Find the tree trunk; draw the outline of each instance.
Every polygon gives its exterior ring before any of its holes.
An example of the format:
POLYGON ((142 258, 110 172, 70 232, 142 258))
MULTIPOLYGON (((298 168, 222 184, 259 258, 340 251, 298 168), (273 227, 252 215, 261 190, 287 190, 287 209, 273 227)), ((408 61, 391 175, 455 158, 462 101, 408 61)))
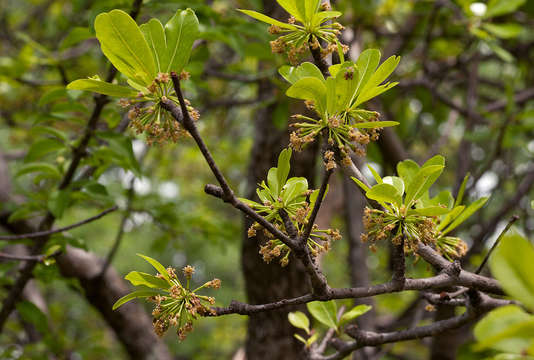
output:
MULTIPOLYGON (((251 224, 250 219, 245 219, 244 237, 242 247, 242 269, 244 276, 246 293, 249 302, 253 304, 259 304, 302 295, 311 291, 304 268, 299 261, 291 257, 288 267, 281 267, 277 260, 273 260, 270 264, 266 264, 259 253, 259 247, 265 239, 261 231, 257 231, 257 236, 253 238, 248 238, 247 230, 251 224)), ((246 359, 251 360, 260 360, 295 359, 299 358, 303 346, 292 336, 298 330, 291 326, 287 319, 287 314, 297 308, 284 308, 283 310, 251 315, 248 320, 248 329, 246 343, 246 359)), ((288 145, 288 129, 280 129, 275 126, 273 115, 276 103, 259 110, 255 115, 255 129, 254 142, 248 172, 247 194, 249 198, 253 198, 257 184, 266 178, 268 169, 276 165, 278 156, 281 150, 288 145)), ((311 147, 306 151, 297 154, 293 153, 291 172, 292 176, 303 176, 308 178, 309 184, 313 184, 315 148, 311 147)), ((282 18, 281 11, 274 1, 265 0, 264 5, 266 15, 282 18)), ((259 90, 262 95, 276 90, 269 80, 260 82, 259 90)), ((293 111, 304 112, 303 107, 293 111)), ((301 310, 306 309, 301 306, 301 310)))

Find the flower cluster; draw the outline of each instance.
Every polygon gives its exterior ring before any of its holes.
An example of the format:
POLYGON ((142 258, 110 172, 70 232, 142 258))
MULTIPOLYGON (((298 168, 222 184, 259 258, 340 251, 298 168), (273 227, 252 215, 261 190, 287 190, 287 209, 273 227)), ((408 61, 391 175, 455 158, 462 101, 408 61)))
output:
MULTIPOLYGON (((288 7, 286 3, 280 1, 279 4, 291 14, 286 23, 270 18, 262 14, 249 10, 239 10, 242 12, 261 21, 271 24, 269 28, 269 33, 275 35, 280 35, 277 39, 270 42, 271 48, 273 53, 287 53, 289 61, 293 64, 298 63, 300 56, 309 50, 320 51, 320 55, 324 57, 338 49, 338 42, 337 38, 341 33, 344 28, 341 24, 335 21, 342 13, 335 11, 331 11, 330 6, 326 1, 319 6, 318 0, 316 8, 303 10, 292 7, 288 7), (320 41, 325 41, 326 47, 322 47, 320 41)), ((348 47, 343 45, 339 45, 343 52, 348 52, 348 47)))
MULTIPOLYGON (((149 145, 156 144, 161 145, 170 141, 177 142, 180 137, 188 135, 186 131, 172 116, 168 111, 163 108, 162 101, 169 99, 177 105, 179 105, 170 76, 166 73, 159 73, 153 81, 148 87, 141 89, 136 98, 132 99, 120 99, 119 104, 124 107, 131 107, 128 113, 128 117, 130 121, 130 126, 135 130, 137 134, 146 133, 146 140, 149 145)), ((195 122, 200 116, 197 110, 193 108, 186 99, 187 108, 190 116, 195 122)), ((179 77, 186 80, 190 75, 183 70, 179 77)))
MULTIPOLYGON (((270 232, 265 229, 263 231, 267 240, 265 244, 260 246, 259 254, 262 255, 263 259, 266 263, 270 263, 273 259, 278 258, 281 266, 284 267, 288 265, 291 251, 288 246, 278 239, 273 236, 270 232)), ((339 240, 341 237, 339 230, 325 229, 319 229, 318 225, 314 224, 309 237, 307 241, 307 245, 311 255, 315 257, 322 253, 327 252, 330 248, 331 241, 339 240)), ((307 223, 307 214, 309 211, 309 206, 305 206, 298 214, 290 217, 298 232, 298 236, 302 236, 307 223)), ((257 230, 261 229, 261 225, 255 223, 248 229, 248 236, 253 237, 257 235, 257 230)), ((283 225, 276 223, 276 227, 282 230, 283 225)))
MULTIPOLYGON (((368 124, 379 121, 379 112, 360 109, 333 115, 326 119, 316 119, 299 114, 292 115, 292 118, 298 121, 289 125, 297 129, 290 134, 290 146, 296 151, 301 151, 306 144, 313 142, 318 135, 322 133, 328 136, 327 140, 329 145, 337 147, 341 155, 341 160, 348 159, 348 155, 351 150, 360 156, 365 156, 366 152, 366 147, 370 141, 374 141, 378 140, 382 127, 378 126, 374 127, 368 124), (363 124, 367 124, 365 128, 359 128, 357 124, 363 124)), ((313 109, 313 101, 306 101, 307 108, 313 109)))
MULTIPOLYGON (((171 268, 167 268, 167 273, 172 285, 168 290, 168 295, 157 295, 146 298, 148 301, 153 302, 155 306, 152 312, 153 318, 153 325, 155 333, 159 336, 163 336, 168 329, 172 326, 177 327, 177 334, 180 340, 184 340, 189 332, 193 330, 193 321, 200 316, 210 316, 215 314, 214 310, 209 307, 214 304, 216 299, 209 297, 197 294, 196 292, 203 288, 212 288, 216 289, 220 288, 221 281, 218 279, 214 279, 193 290, 190 289, 190 281, 195 271, 194 267, 188 265, 182 270, 187 282, 185 287, 179 282, 175 269, 171 268)), ((162 279, 166 278, 161 274, 155 276, 162 279)))
MULTIPOLYGON (((365 243, 370 243, 370 249, 375 251, 376 247, 375 242, 385 239, 390 239, 394 245, 401 245, 404 241, 404 248, 406 252, 416 252, 418 242, 428 245, 432 245, 444 256, 450 260, 462 257, 467 252, 467 245, 460 238, 454 237, 439 237, 438 224, 438 216, 433 216, 411 215, 399 217, 384 211, 367 207, 364 212, 363 222, 366 232, 361 234, 361 241, 365 243)), ((400 213, 405 213, 403 208, 400 213)))

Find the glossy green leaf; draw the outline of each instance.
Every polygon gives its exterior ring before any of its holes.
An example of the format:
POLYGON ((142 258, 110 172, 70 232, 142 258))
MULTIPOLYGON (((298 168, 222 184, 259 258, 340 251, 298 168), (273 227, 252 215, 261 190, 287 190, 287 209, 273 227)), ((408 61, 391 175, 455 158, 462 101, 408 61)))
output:
POLYGON ((365 191, 369 191, 370 188, 362 182, 356 178, 355 177, 351 177, 352 180, 365 191))
POLYGON ((337 330, 337 307, 335 301, 329 301, 325 302, 317 301, 307 303, 307 308, 311 315, 317 320, 328 327, 333 328, 337 330))
POLYGON ((525 0, 490 0, 487 5, 486 11, 483 17, 488 18, 495 17, 507 14, 515 11, 527 1, 525 0))
POLYGON ((484 197, 477 200, 471 204, 454 219, 454 221, 441 233, 444 235, 452 231, 466 220, 486 203, 489 198, 488 197, 484 197))
POLYGON ((349 322, 366 313, 372 309, 372 306, 371 306, 363 304, 354 307, 349 311, 343 314, 341 317, 339 322, 340 326, 345 324, 349 322))
POLYGON ((113 304, 112 310, 116 310, 117 309, 126 303, 134 299, 139 298, 144 298, 154 296, 160 294, 158 291, 152 290, 138 290, 126 295, 122 297, 113 304))
POLYGON ((156 260, 152 258, 138 253, 137 255, 139 256, 149 263, 166 279, 169 284, 171 284, 171 280, 169 275, 164 266, 156 260))
POLYGON ((290 66, 286 65, 280 67, 278 71, 280 75, 290 83, 293 84, 302 78, 307 77, 315 77, 323 82, 325 81, 324 77, 319 69, 312 63, 308 62, 304 62, 297 67, 290 66))
POLYGON ((427 216, 439 216, 444 215, 450 212, 449 208, 445 208, 440 206, 431 206, 427 207, 414 209, 414 213, 415 212, 420 215, 427 216))
POLYGON ((103 81, 91 79, 80 79, 72 82, 67 85, 67 89, 72 90, 78 90, 89 91, 115 97, 127 98, 136 97, 137 93, 139 93, 131 88, 114 84, 108 83, 103 81))
POLYGON ((298 334, 295 333, 293 336, 298 340, 303 343, 306 344, 307 344, 307 340, 303 338, 303 337, 298 334))
POLYGON ((320 2, 322 0, 304 0, 304 6, 305 10, 304 13, 306 23, 311 23, 314 17, 314 14, 319 10, 320 2))
POLYGON ((277 166, 277 179, 279 184, 285 184, 290 170, 290 161, 292 153, 292 152, 291 148, 287 148, 283 150, 282 150, 279 156, 277 166))
POLYGON ((65 149, 67 147, 63 143, 55 139, 47 138, 37 140, 37 141, 33 143, 24 159, 24 162, 32 162, 40 159, 46 155, 59 150, 65 149))
POLYGON ((440 223, 438 226, 438 230, 442 230, 443 229, 449 224, 465 209, 465 205, 461 205, 459 206, 455 206, 445 217, 440 223))
POLYGON ((383 183, 389 184, 395 187, 400 195, 402 196, 404 194, 405 186, 403 181, 401 178, 393 176, 387 176, 382 179, 383 183))
POLYGON ((371 173, 372 173, 373 177, 378 184, 382 183, 383 181, 382 179, 376 170, 369 164, 367 166, 371 173))
POLYGON ((467 173, 464 178, 458 191, 458 194, 455 201, 454 206, 458 206, 462 203, 465 190, 468 180, 470 176, 470 173, 467 173))
POLYGON ((281 195, 285 206, 286 205, 294 201, 298 197, 303 195, 308 189, 308 183, 306 178, 300 177, 293 177, 288 180, 284 186, 281 195))
POLYGON ((408 186, 413 180, 418 172, 420 168, 418 164, 414 161, 410 159, 409 159, 402 161, 397 164, 397 174, 403 179, 405 186, 408 186))
POLYGON ((354 95, 355 97, 360 94, 371 77, 375 71, 379 63, 381 56, 381 52, 377 49, 366 49, 361 53, 356 62, 356 64, 358 71, 358 75, 355 94, 354 95))
POLYGON ((366 192, 366 196, 371 199, 381 202, 384 202, 394 204, 398 207, 402 204, 402 200, 401 196, 398 191, 397 188, 392 185, 384 183, 380 183, 373 186, 370 190, 366 192))
POLYGON ((113 10, 107 13, 102 13, 97 16, 95 20, 95 27, 96 35, 101 45, 102 52, 118 70, 129 78, 143 85, 149 85, 154 79, 156 75, 156 67, 152 53, 143 35, 134 20, 126 13, 120 10, 113 10))
POLYGON ((302 329, 309 335, 310 331, 309 327, 310 323, 308 317, 303 313, 299 311, 295 311, 297 312, 292 312, 288 313, 288 319, 291 324, 295 327, 302 329))
POLYGON ((305 9, 304 2, 307 0, 277 0, 278 4, 287 11, 290 15, 294 16, 296 20, 302 22, 300 23, 304 23, 305 19, 305 9))
POLYGON ((371 121, 369 122, 364 122, 356 123, 352 126, 355 128, 362 129, 379 128, 395 126, 399 125, 399 122, 393 121, 371 121))
MULTIPOLYGON (((319 12, 314 14, 312 19, 311 22, 311 28, 316 27, 320 25, 324 22, 328 20, 334 19, 342 15, 342 13, 338 11, 321 11, 319 12)), ((339 58, 342 59, 342 57, 339 58)))
POLYGON ((23 166, 17 171, 16 176, 17 177, 27 174, 36 172, 45 174, 49 177, 54 178, 60 178, 61 175, 57 167, 45 162, 35 162, 33 163, 29 163, 23 166))
POLYGON ((150 288, 156 288, 165 289, 169 287, 169 284, 164 280, 155 276, 142 272, 132 271, 125 276, 126 280, 130 281, 131 284, 135 286, 146 286, 150 288))
POLYGON ((400 61, 400 57, 396 56, 391 56, 379 66, 373 74, 369 78, 363 86, 353 106, 355 107, 364 102, 391 88, 394 84, 379 86, 395 69, 400 61))
POLYGON ((509 305, 494 310, 484 317, 474 328, 474 334, 478 341, 474 348, 477 351, 491 348, 496 350, 519 354, 525 354, 534 342, 534 317, 526 313, 516 305, 509 305))
MULTIPOLYGON (((192 49, 194 41, 199 37, 199 23, 194 11, 190 9, 178 10, 172 18, 165 24, 165 51, 166 55, 160 61, 160 65, 163 72, 168 73, 172 71, 180 73, 188 62, 192 49)), ((154 26, 157 35, 159 29, 155 23, 154 26)))
POLYGON ((498 24, 486 23, 482 25, 483 28, 494 35, 499 38, 505 39, 509 39, 517 37, 523 30, 523 28, 521 25, 512 23, 498 24))
POLYGON ((534 275, 534 261, 534 249, 528 240, 517 234, 512 234, 504 236, 496 250, 489 260, 492 272, 495 277, 500 283, 504 290, 509 294, 531 310, 534 310, 534 275))
POLYGON ((406 192, 405 205, 409 207, 430 188, 434 182, 437 174, 439 176, 443 170, 444 166, 440 165, 429 165, 421 168, 414 177, 412 181, 408 184, 406 188, 406 192))
POLYGON ((48 320, 45 314, 33 303, 29 301, 20 301, 16 303, 16 307, 18 315, 26 322, 35 326, 35 327, 42 335, 46 335, 49 331, 48 326, 48 320))
POLYGON ((275 198, 278 198, 281 188, 280 190, 281 185, 278 181, 278 172, 277 168, 270 168, 268 172, 267 178, 267 182, 272 194, 275 198))
POLYGON ((306 77, 302 78, 292 85, 286 92, 287 96, 299 99, 308 100, 313 100, 316 108, 319 113, 323 113, 326 108, 326 87, 324 83, 318 79, 314 77, 306 77))
POLYGON ((290 30, 296 30, 297 28, 293 25, 281 22, 258 12, 250 10, 239 9, 237 10, 257 20, 273 25, 290 30))
POLYGON ((359 71, 353 64, 352 62, 344 62, 341 68, 338 72, 335 78, 335 96, 334 107, 337 113, 346 110, 349 106, 357 91, 359 71))

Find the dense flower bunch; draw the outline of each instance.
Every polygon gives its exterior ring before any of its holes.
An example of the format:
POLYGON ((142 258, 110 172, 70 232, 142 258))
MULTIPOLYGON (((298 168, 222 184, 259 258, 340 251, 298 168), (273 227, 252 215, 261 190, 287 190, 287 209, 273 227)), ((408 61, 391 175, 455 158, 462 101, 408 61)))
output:
POLYGON ((201 289, 208 288, 219 289, 222 282, 218 279, 213 279, 194 289, 191 289, 191 280, 195 271, 194 267, 187 265, 182 270, 185 280, 185 286, 179 279, 174 268, 170 267, 166 268, 156 260, 144 255, 138 254, 155 268, 158 272, 155 276, 146 273, 135 271, 130 272, 125 278, 134 285, 141 288, 119 299, 113 306, 114 311, 127 302, 136 298, 143 298, 155 304, 152 314, 154 331, 159 336, 163 336, 171 326, 177 327, 177 334, 180 340, 184 340, 189 332, 193 330, 193 321, 201 317, 214 315, 215 311, 209 306, 215 304, 215 298, 197 294, 201 289))
MULTIPOLYGON (((264 180, 256 191, 261 203, 246 199, 240 199, 274 224, 278 229, 288 234, 291 232, 280 214, 282 211, 286 213, 296 233, 296 237, 302 237, 309 222, 310 215, 319 194, 319 190, 309 190, 307 179, 298 177, 288 178, 290 167, 291 149, 286 149, 281 152, 278 161, 278 167, 272 168, 268 171, 267 184, 264 180)), ((329 250, 331 241, 341 238, 339 231, 330 229, 319 229, 317 225, 313 224, 307 243, 308 248, 312 256, 316 256, 321 253, 329 250)), ((291 249, 280 240, 276 238, 268 231, 263 229, 268 241, 260 247, 260 253, 263 257, 264 261, 268 263, 275 258, 280 258, 280 265, 287 266, 291 249)), ((248 230, 248 238, 256 236, 258 230, 262 228, 260 224, 254 223, 248 230)))
POLYGON ((290 63, 294 64, 298 63, 300 57, 310 49, 320 51, 320 55, 324 57, 340 48, 345 54, 348 50, 348 46, 339 44, 337 38, 344 27, 339 23, 333 20, 342 14, 337 11, 331 11, 330 6, 327 2, 320 4, 319 0, 314 1, 297 1, 293 2, 283 1, 278 2, 290 15, 286 23, 271 18, 262 14, 249 10, 239 10, 242 12, 256 19, 264 22, 270 24, 269 34, 280 35, 277 39, 270 42, 271 48, 273 53, 287 53, 290 63), (324 41, 327 44, 322 48, 320 41, 324 41))
MULTIPOLYGON (((146 299, 152 302, 156 305, 152 312, 154 331, 159 336, 163 336, 170 326, 177 326, 177 334, 180 340, 184 340, 189 332, 193 330, 193 320, 200 316, 207 316, 215 314, 214 310, 209 307, 209 305, 214 305, 215 301, 214 297, 209 297, 196 294, 197 291, 205 287, 219 289, 221 282, 219 279, 214 279, 205 283, 200 287, 194 290, 190 290, 190 281, 195 271, 194 267, 188 265, 182 269, 184 275, 187 281, 186 287, 182 286, 176 275, 175 269, 168 267, 167 272, 173 284, 170 288, 168 296, 156 295, 146 299)), ((164 279, 162 275, 158 274, 157 277, 164 279)))
MULTIPOLYGON (((149 145, 156 144, 162 145, 170 141, 177 142, 180 137, 187 135, 186 131, 172 116, 161 104, 163 100, 169 99, 179 106, 179 101, 175 94, 173 85, 168 73, 159 73, 150 86, 141 90, 136 97, 130 100, 126 99, 120 99, 119 104, 124 107, 131 107, 128 113, 128 117, 130 121, 129 125, 139 134, 144 132, 146 135, 146 140, 149 145)), ((189 101, 186 98, 187 109, 191 118, 196 121, 200 116, 198 111, 190 105, 189 101)), ((190 75, 184 71, 180 75, 180 79, 187 79, 190 75)))

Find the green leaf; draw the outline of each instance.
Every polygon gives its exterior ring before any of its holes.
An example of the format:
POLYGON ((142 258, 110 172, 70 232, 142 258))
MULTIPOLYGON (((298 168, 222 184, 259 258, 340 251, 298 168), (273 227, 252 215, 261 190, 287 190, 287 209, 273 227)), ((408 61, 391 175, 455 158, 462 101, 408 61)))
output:
POLYGON ((351 125, 355 128, 361 129, 378 128, 388 127, 395 126, 399 125, 399 122, 393 121, 372 121, 368 122, 361 122, 351 125))
POLYGON ((356 178, 355 177, 351 177, 352 180, 365 191, 369 191, 370 188, 362 182, 356 178))
POLYGON ((474 334, 478 341, 474 348, 477 351, 491 348, 502 351, 519 354, 524 353, 533 342, 534 334, 534 316, 529 315, 516 305, 509 305, 495 309, 485 316, 482 320, 478 322, 474 329, 474 334))
POLYGON ((302 78, 307 77, 315 77, 325 83, 324 77, 319 69, 313 63, 305 62, 298 66, 299 67, 294 67, 286 65, 280 67, 278 71, 280 75, 290 83, 293 84, 302 78))
POLYGON ((405 186, 403 180, 399 177, 391 176, 387 176, 382 179, 383 183, 389 184, 395 187, 400 195, 402 196, 404 194, 405 186))
POLYGON ((457 197, 454 203, 454 206, 458 206, 461 205, 463 198, 464 194, 468 179, 469 179, 470 173, 467 173, 465 176, 459 189, 457 197))
POLYGON ((280 193, 280 185, 278 181, 278 172, 277 168, 273 168, 275 167, 269 169, 267 178, 267 182, 270 190, 273 197, 278 198, 278 197, 280 193))
POLYGON ((66 190, 54 190, 50 195, 47 204, 49 210, 57 219, 61 219, 63 215, 65 210, 67 209, 71 202, 71 195, 70 191, 66 190))
POLYGON ((524 4, 526 0, 490 0, 488 4, 487 3, 487 8, 483 18, 488 18, 495 17, 507 14, 515 11, 524 4))
POLYGON ((122 297, 113 304, 112 310, 116 310, 124 304, 134 299, 139 298, 144 298, 154 296, 160 294, 158 291, 152 290, 138 290, 126 295, 122 297))
POLYGON ((309 347, 315 342, 316 342, 319 337, 319 333, 317 332, 310 337, 308 339, 306 342, 306 346, 309 347))
MULTIPOLYGON (((336 18, 342 15, 342 13, 338 11, 320 11, 322 12, 315 13, 311 21, 311 27, 313 28, 318 26, 324 22, 328 20, 336 18)), ((340 60, 344 58, 344 56, 340 56, 340 60)))
POLYGON ((172 285, 170 277, 164 266, 156 260, 152 258, 138 253, 137 255, 141 257, 146 261, 152 265, 167 281, 170 285, 172 285))
POLYGON ((303 313, 299 311, 295 311, 297 312, 292 312, 288 313, 288 319, 291 324, 295 327, 302 329, 308 334, 310 333, 309 325, 310 325, 308 317, 303 313))
POLYGON ((303 343, 306 344, 307 344, 307 340, 303 338, 303 337, 298 334, 295 333, 293 336, 298 340, 303 343))
POLYGON ((486 203, 489 198, 488 197, 484 197, 477 200, 471 204, 462 212, 457 216, 454 220, 442 233, 444 235, 452 231, 453 230, 466 220, 486 203))
POLYGON ((314 14, 319 10, 320 2, 320 0, 304 0, 304 4, 305 12, 304 10, 305 22, 308 23, 308 24, 312 22, 314 18, 314 14))
POLYGON ((296 20, 301 22, 302 23, 306 22, 305 21, 306 16, 304 2, 303 0, 277 0, 278 4, 287 11, 290 15, 294 16, 296 20))
POLYGON ((356 62, 356 64, 358 71, 358 76, 355 94, 355 96, 359 95, 364 88, 375 71, 379 63, 381 56, 381 52, 377 49, 367 49, 361 53, 356 62))
POLYGON ((24 165, 20 168, 16 174, 16 178, 25 174, 37 172, 45 174, 49 177, 60 179, 61 175, 58 169, 54 166, 48 163, 42 162, 35 162, 24 165))
POLYGON ((505 235, 498 247, 489 261, 491 267, 492 273, 507 293, 518 300, 530 310, 534 310, 534 275, 534 261, 534 251, 533 247, 528 240, 517 234, 505 235))
POLYGON ((414 209, 415 212, 420 215, 427 216, 439 216, 444 215, 452 211, 448 209, 440 206, 431 206, 427 207, 414 209))
POLYGON ((239 11, 262 22, 277 26, 285 29, 292 30, 296 30, 297 28, 293 25, 281 22, 258 12, 250 10, 236 9, 239 11))
POLYGON ((371 306, 363 304, 354 307, 349 311, 343 314, 341 317, 339 322, 340 326, 353 320, 362 315, 366 313, 372 309, 372 306, 371 306))
POLYGON ((110 96, 115 97, 127 98, 136 97, 137 93, 138 92, 128 87, 118 85, 109 83, 103 81, 91 79, 80 79, 72 82, 68 84, 66 88, 70 90, 78 90, 89 91, 110 96))
POLYGON ((360 104, 372 98, 394 86, 394 84, 386 85, 379 87, 379 86, 395 69, 400 61, 400 57, 396 56, 391 56, 379 66, 373 74, 369 78, 361 90, 353 106, 356 107, 360 104))
POLYGON ((366 192, 366 196, 371 199, 381 202, 384 202, 394 204, 398 207, 400 207, 402 203, 402 199, 396 187, 392 185, 384 183, 380 183, 373 186, 370 190, 366 192))
POLYGON ((461 205, 459 206, 455 206, 445 217, 440 223, 438 226, 438 230, 440 230, 440 231, 446 227, 452 221, 465 209, 465 206, 461 205))
POLYGON ((523 30, 522 26, 518 24, 512 23, 496 24, 484 23, 482 26, 483 28, 494 35, 499 38, 506 39, 514 38, 518 36, 523 30))
POLYGON ((292 152, 291 148, 287 148, 283 150, 282 150, 278 158, 277 169, 277 179, 279 184, 285 184, 286 181, 289 174, 290 168, 290 161, 292 153, 292 152))
POLYGON ((41 139, 32 144, 25 158, 24 157, 24 162, 31 162, 37 160, 50 153, 67 148, 63 143, 55 139, 44 138, 46 139, 41 139))
POLYGON ((49 331, 48 326, 48 320, 46 316, 36 305, 31 302, 27 301, 21 301, 16 303, 17 312, 24 321, 33 325, 42 335, 46 335, 49 331))
POLYGON ((324 83, 320 80, 315 77, 306 77, 300 79, 289 88, 286 92, 287 96, 299 99, 308 100, 313 100, 318 113, 322 114, 326 109, 326 87, 324 83))
POLYGON ((306 178, 300 177, 293 177, 288 180, 284 186, 280 196, 282 197, 284 205, 287 205, 294 201, 298 197, 303 195, 308 189, 308 183, 306 178))
POLYGON ((125 276, 126 280, 130 281, 131 284, 135 286, 142 286, 140 285, 146 286, 150 288, 156 288, 165 289, 169 287, 169 284, 164 280, 155 276, 142 272, 132 271, 125 276))
POLYGON ((151 84, 156 75, 156 67, 152 53, 143 35, 134 20, 126 13, 120 10, 113 10, 107 13, 102 13, 97 16, 94 24, 97 37, 101 45, 102 52, 118 70, 129 78, 141 84, 146 85, 151 84))
POLYGON ((408 186, 413 180, 418 172, 420 168, 418 164, 414 161, 410 159, 409 159, 402 161, 397 164, 397 174, 403 179, 405 186, 408 186))
POLYGON ((158 67, 158 71, 168 73, 172 71, 180 73, 189 60, 194 41, 199 37, 199 23, 194 11, 190 9, 178 10, 175 14, 166 24, 164 30, 161 23, 157 20, 153 19, 146 24, 140 27, 153 53, 158 67))
POLYGON ((420 198, 431 186, 434 182, 436 177, 443 171, 444 166, 440 165, 429 165, 421 168, 417 173, 411 182, 407 185, 405 203, 407 207, 411 206, 413 202, 420 198))
POLYGON ((60 42, 59 50, 64 50, 83 41, 95 37, 88 28, 84 27, 74 27, 64 39, 60 42))
POLYGON ((307 308, 311 315, 317 320, 323 324, 330 328, 338 329, 337 324, 337 307, 335 301, 329 301, 325 302, 317 301, 307 303, 307 308))
POLYGON ((372 174, 376 182, 379 184, 383 182, 382 178, 380 176, 376 170, 369 164, 368 163, 368 168, 372 174))

